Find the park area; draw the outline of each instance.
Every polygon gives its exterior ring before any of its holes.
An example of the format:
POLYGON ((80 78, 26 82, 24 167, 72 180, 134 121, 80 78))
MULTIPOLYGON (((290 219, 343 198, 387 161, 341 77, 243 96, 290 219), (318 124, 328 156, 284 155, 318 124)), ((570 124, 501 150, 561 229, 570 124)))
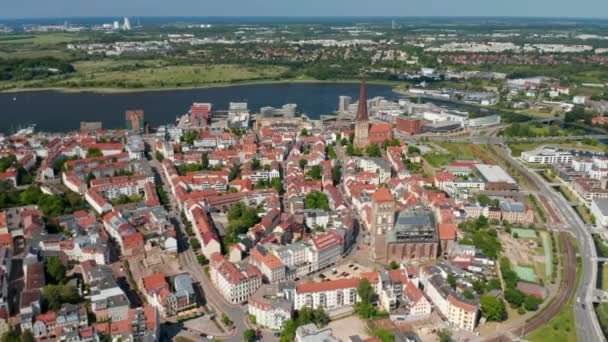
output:
POLYGON ((427 163, 436 168, 439 168, 448 164, 454 161, 475 161, 492 164, 493 162, 485 150, 485 146, 479 145, 474 145, 462 143, 454 143, 436 142, 433 143, 434 149, 432 152, 426 153, 423 156, 427 163))
POLYGON ((517 228, 512 228, 510 233, 503 233, 499 234, 500 239, 504 252, 503 254, 511 261, 513 268, 519 278, 527 282, 534 283, 541 283, 551 278, 553 270, 552 263, 552 253, 551 240, 548 232, 531 229, 517 228))

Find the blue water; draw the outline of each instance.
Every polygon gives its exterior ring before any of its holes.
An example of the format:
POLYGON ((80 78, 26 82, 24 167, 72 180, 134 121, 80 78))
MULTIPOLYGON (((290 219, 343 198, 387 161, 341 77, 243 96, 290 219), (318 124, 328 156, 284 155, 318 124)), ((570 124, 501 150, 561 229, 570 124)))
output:
MULTIPOLYGON (((102 121, 104 128, 124 128, 124 112, 129 109, 143 109, 146 121, 153 126, 174 122, 176 117, 187 112, 192 102, 211 102, 216 110, 227 110, 229 102, 247 101, 252 112, 258 112, 260 107, 267 106, 279 107, 287 103, 297 103, 299 111, 314 119, 323 114, 329 114, 337 109, 339 95, 352 96, 356 101, 359 91, 359 84, 295 83, 265 84, 195 89, 141 92, 129 93, 95 93, 91 92, 69 93, 50 91, 41 91, 0 94, 0 132, 12 132, 21 127, 36 123, 38 131, 63 131, 78 130, 80 121, 102 121)), ((394 100, 398 98, 390 86, 368 85, 368 97, 381 96, 394 100)))

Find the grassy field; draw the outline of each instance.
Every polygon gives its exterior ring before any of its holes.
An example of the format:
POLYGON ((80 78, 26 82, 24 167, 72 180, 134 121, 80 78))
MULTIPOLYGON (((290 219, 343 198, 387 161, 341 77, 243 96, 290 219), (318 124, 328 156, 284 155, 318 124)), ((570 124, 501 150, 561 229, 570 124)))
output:
MULTIPOLYGON (((287 69, 283 67, 258 66, 252 67, 236 65, 180 65, 178 66, 165 66, 145 67, 133 70, 119 70, 103 72, 94 72, 70 78, 56 83, 59 86, 85 86, 132 87, 141 87, 190 86, 217 83, 263 79, 271 79, 279 77, 287 69)), ((87 67, 81 65, 81 70, 87 67)))
POLYGON ((479 160, 479 158, 473 151, 470 144, 441 142, 434 143, 441 148, 445 149, 447 153, 442 152, 425 154, 423 157, 429 164, 436 168, 443 166, 453 161, 460 160, 479 160))
MULTIPOLYGON (((573 309, 575 303, 573 294, 560 313, 559 313, 545 325, 529 334, 525 336, 525 339, 534 342, 576 342, 577 340, 575 324, 575 317, 573 309)), ((577 288, 580 281, 581 273, 581 264, 577 261, 576 277, 575 288, 577 288)), ((542 310, 539 314, 543 315, 542 310)))
POLYGON ((54 58, 63 59, 68 58, 72 55, 67 51, 56 49, 38 49, 34 50, 26 49, 7 49, 6 51, 0 50, 0 58, 10 59, 27 58, 56 57, 54 58))
POLYGON ((603 303, 598 305, 595 309, 600 325, 604 334, 608 334, 608 303, 603 303))
POLYGON ((88 38, 82 35, 76 34, 54 33, 48 33, 50 34, 45 34, 14 36, 8 36, 0 37, 0 45, 5 44, 25 44, 44 45, 63 44, 71 42, 86 40, 88 38))
POLYGON ((42 89, 61 89, 68 90, 73 89, 102 90, 164 89, 227 85, 252 81, 275 81, 288 68, 277 66, 251 66, 229 65, 168 65, 163 60, 136 61, 123 61, 75 62, 76 74, 53 77, 43 80, 21 81, 10 81, 0 82, 0 90, 13 90, 37 88, 42 89))
POLYGON ((576 206, 576 211, 586 224, 594 224, 595 222, 595 217, 592 215, 587 207, 581 204, 581 205, 576 206))
POLYGON ((602 273, 602 289, 604 290, 608 290, 608 264, 604 263, 606 264, 603 264, 602 273))
POLYGON ((544 145, 549 146, 556 146, 560 147, 569 148, 585 149, 585 150, 602 152, 606 150, 606 145, 600 143, 597 145, 592 145, 586 144, 580 141, 565 141, 563 142, 553 142, 549 143, 545 142, 518 143, 508 143, 508 145, 511 150, 514 157, 519 157, 523 151, 528 151, 533 150, 539 147, 544 145))

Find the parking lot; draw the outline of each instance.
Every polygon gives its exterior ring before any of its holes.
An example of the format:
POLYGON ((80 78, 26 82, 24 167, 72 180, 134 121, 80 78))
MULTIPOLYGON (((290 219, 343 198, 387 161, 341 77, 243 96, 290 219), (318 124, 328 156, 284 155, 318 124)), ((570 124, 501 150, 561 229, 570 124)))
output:
POLYGON ((316 281, 327 281, 339 279, 350 278, 359 278, 361 273, 369 272, 373 271, 370 268, 363 266, 358 263, 354 262, 350 262, 333 268, 330 268, 317 274, 313 280, 316 281))

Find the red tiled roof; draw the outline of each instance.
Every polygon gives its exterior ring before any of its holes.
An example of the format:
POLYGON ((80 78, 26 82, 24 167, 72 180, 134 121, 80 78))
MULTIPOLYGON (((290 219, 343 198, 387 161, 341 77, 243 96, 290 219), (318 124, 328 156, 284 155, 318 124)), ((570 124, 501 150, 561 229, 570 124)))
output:
POLYGON ((476 312, 477 310, 477 306, 475 305, 470 304, 459 300, 450 294, 449 296, 448 294, 448 301, 453 305, 460 308, 461 309, 470 312, 476 312))
POLYGON ((311 282, 298 284, 296 288, 296 293, 309 293, 329 291, 351 288, 357 288, 361 279, 353 278, 349 278, 347 279, 339 279, 331 281, 321 282, 311 282))
POLYGON ((394 198, 388 189, 384 186, 383 186, 375 192, 372 196, 373 201, 378 202, 389 202, 394 201, 394 198))
POLYGON ((438 225, 439 235, 440 240, 454 240, 456 237, 457 229, 458 229, 456 225, 452 223, 444 223, 438 225))
POLYGON ((163 273, 156 273, 149 276, 143 278, 143 285, 145 290, 149 293, 159 290, 163 288, 167 288, 168 286, 163 273))
POLYGON ((122 235, 123 241, 123 245, 125 249, 129 249, 143 246, 144 242, 144 239, 142 234, 138 232, 129 235, 123 236, 122 235))

